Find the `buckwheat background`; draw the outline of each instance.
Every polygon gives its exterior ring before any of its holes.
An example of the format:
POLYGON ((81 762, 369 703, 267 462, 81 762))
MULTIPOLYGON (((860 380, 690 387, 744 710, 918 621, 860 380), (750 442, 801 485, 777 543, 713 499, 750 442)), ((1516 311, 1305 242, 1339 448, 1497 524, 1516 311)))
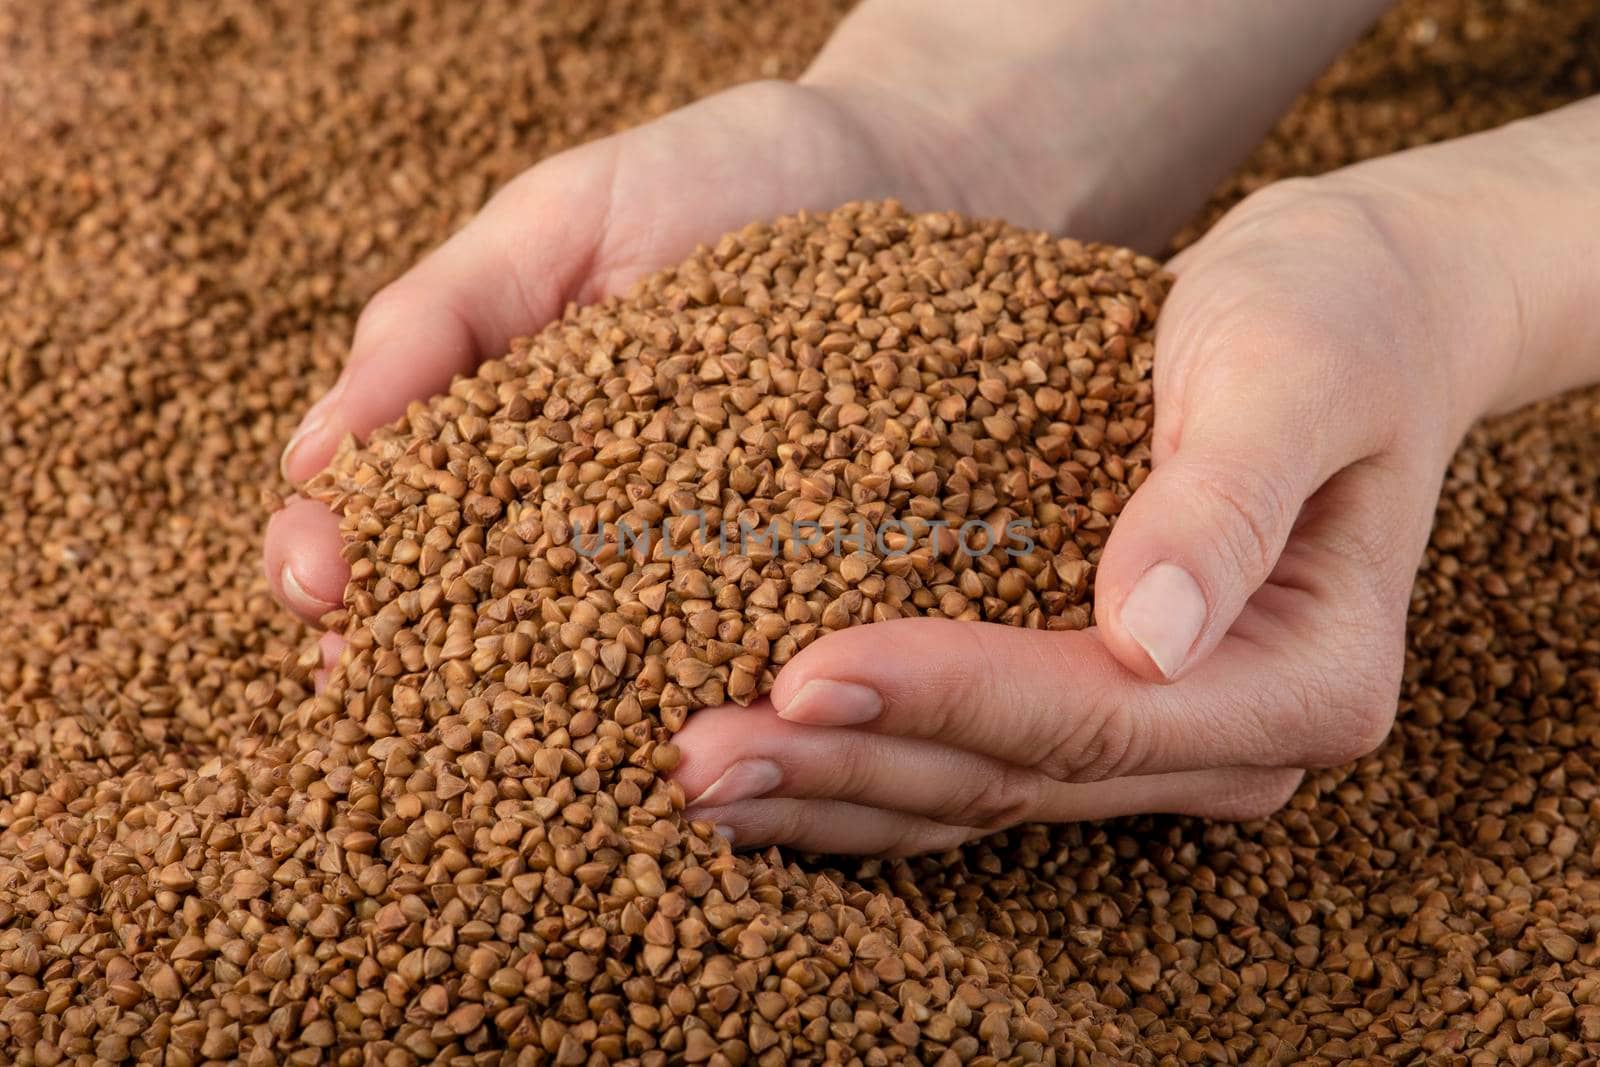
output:
MULTIPOLYGON (((260 533, 281 484, 275 458, 308 402, 331 382, 362 302, 470 215, 497 185, 543 155, 635 123, 735 81, 800 71, 846 5, 710 3, 67 3, 0 3, 0 593, 0 1060, 25 1064, 145 1058, 152 1062, 418 1062, 439 1053, 499 1057, 468 1017, 407 1015, 416 1043, 360 1046, 361 1023, 335 1011, 370 974, 323 988, 334 959, 357 950, 293 909, 292 880, 249 894, 205 865, 228 838, 286 708, 308 692, 308 634, 273 605, 260 574, 260 533), (252 909, 274 908, 301 941, 282 959, 260 954, 252 909), (220 896, 256 902, 219 914, 220 896)), ((1600 409, 1584 393, 1475 431, 1453 465, 1415 594, 1399 725, 1383 750, 1353 766, 1314 775, 1285 813, 1248 827, 1165 819, 1010 832, 944 857, 840 865, 831 876, 861 915, 909 914, 962 949, 968 976, 989 960, 1004 1022, 947 1051, 957 1059, 1017 1056, 1036 1035, 1013 1024, 1025 1012, 1048 1015, 1045 1040, 1067 1062, 1273 1062, 1314 1055, 1527 1063, 1579 1058, 1600 1048, 1600 788, 1592 756, 1600 722, 1600 584, 1595 574, 1600 409)), ((1217 209, 1261 183, 1499 124, 1595 91, 1600 67, 1600 9, 1594 2, 1407 2, 1341 61, 1218 195, 1217 209)), ((898 1018, 798 1018, 812 1055, 895 1045, 924 1002, 902 991, 898 1018)), ((554 1008, 523 1011, 525 1059, 576 1062, 597 1043, 556 989, 554 1008)), ((704 1037, 708 995, 688 1006, 664 1056, 735 1062, 754 1025, 704 1037)))

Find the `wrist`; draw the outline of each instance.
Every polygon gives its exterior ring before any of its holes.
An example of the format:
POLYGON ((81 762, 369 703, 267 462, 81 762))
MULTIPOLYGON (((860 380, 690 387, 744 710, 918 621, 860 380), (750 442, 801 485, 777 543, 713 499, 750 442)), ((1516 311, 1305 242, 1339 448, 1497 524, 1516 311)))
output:
POLYGON ((1266 0, 1211 0, 1201 19, 1175 19, 1166 0, 1085 0, 1068 4, 973 5, 963 0, 866 0, 847 18, 800 81, 848 104, 943 206, 982 216, 1000 215, 1017 224, 1158 252, 1205 201, 1222 177, 1259 141, 1297 92, 1391 0, 1358 0, 1307 10, 1266 0), (1242 61, 1264 47, 1274 50, 1282 60, 1271 64, 1242 61))
POLYGON ((1054 111, 1053 91, 1041 85, 1025 90, 1030 56, 979 48, 976 55, 963 54, 960 26, 966 15, 951 15, 932 3, 915 18, 902 18, 896 0, 867 2, 848 18, 798 82, 841 107, 881 150, 887 164, 900 172, 908 185, 927 199, 919 207, 956 210, 977 217, 999 216, 1015 224, 1057 232, 1072 232, 1078 195, 1072 189, 1096 166, 1110 167, 1112 152, 1092 150, 1082 122, 1060 123, 1048 139, 1039 138, 1034 148, 1085 160, 1084 165, 1049 167, 1051 181, 1041 180, 1047 168, 1023 155, 1017 128, 1023 110, 1054 111))
POLYGON ((905 33, 903 20, 878 18, 891 4, 866 4, 839 31, 798 83, 843 107, 924 202, 917 206, 955 210, 975 217, 1001 217, 1014 224, 1060 234, 1157 250, 1184 218, 1152 224, 1147 181, 1130 182, 1130 167, 1143 173, 1151 168, 1136 160, 1127 131, 1141 128, 1158 88, 1148 83, 1109 94, 1110 78, 1079 55, 1087 41, 1112 52, 1098 7, 1084 8, 1068 34, 1059 25, 1039 27, 1040 44, 962 54, 963 37, 954 25, 936 33, 925 24, 920 33, 905 33), (1081 66, 1081 74, 1062 74, 1081 66))
POLYGON ((1475 419, 1600 379, 1600 281, 1588 238, 1600 224, 1600 200, 1591 178, 1600 165, 1600 100, 1593 100, 1481 134, 1358 165, 1317 180, 1361 197, 1420 292, 1415 308, 1450 367, 1457 399, 1452 412, 1461 431, 1475 419))
POLYGON ((1385 290, 1374 294, 1372 313, 1388 318, 1383 332, 1392 339, 1395 365, 1416 372, 1410 395, 1419 417, 1436 412, 1437 446, 1447 458, 1473 423, 1504 404, 1522 349, 1517 301, 1502 272, 1504 247, 1477 213, 1453 209, 1426 172, 1403 168, 1388 170, 1375 165, 1369 170, 1359 167, 1313 179, 1320 192, 1345 199, 1361 219, 1374 254, 1367 276, 1385 290))
MULTIPOLYGON (((1195 244, 1170 262, 1179 279, 1175 302, 1191 272, 1210 273, 1222 265, 1251 279, 1269 279, 1260 291, 1279 294, 1265 305, 1250 297, 1251 286, 1210 286, 1221 308, 1208 312, 1277 331, 1267 347, 1280 349, 1287 366, 1310 374, 1301 386, 1306 394, 1349 408, 1340 425, 1362 425, 1370 453, 1417 458, 1433 474, 1442 468, 1468 426, 1482 415, 1503 372, 1505 330, 1493 300, 1474 291, 1484 282, 1473 276, 1447 233, 1455 223, 1434 218, 1435 207, 1382 168, 1355 169, 1275 182, 1246 198, 1195 244)), ((1191 331, 1181 319, 1169 326, 1181 336, 1191 331)), ((1215 355, 1221 358, 1235 342, 1229 339, 1215 355)))
MULTIPOLYGON (((1077 217, 1075 185, 1088 168, 1065 174, 1045 193, 1035 191, 1012 156, 1005 141, 993 128, 956 118, 932 100, 877 79, 832 70, 806 73, 798 81, 799 86, 831 107, 853 127, 864 144, 870 146, 896 195, 915 210, 953 210, 972 217, 1001 217, 1014 224, 1059 233, 1078 233, 1072 221, 1077 217)), ((1100 153, 1100 160, 1109 161, 1109 153, 1100 153)))
POLYGON ((1593 178, 1600 169, 1600 98, 1593 98, 1460 142, 1475 153, 1459 165, 1482 173, 1475 185, 1462 190, 1457 204, 1475 203, 1501 264, 1501 316, 1512 323, 1509 366, 1489 411, 1501 411, 1600 380, 1600 268, 1594 256, 1593 236, 1600 227, 1600 189, 1593 178))

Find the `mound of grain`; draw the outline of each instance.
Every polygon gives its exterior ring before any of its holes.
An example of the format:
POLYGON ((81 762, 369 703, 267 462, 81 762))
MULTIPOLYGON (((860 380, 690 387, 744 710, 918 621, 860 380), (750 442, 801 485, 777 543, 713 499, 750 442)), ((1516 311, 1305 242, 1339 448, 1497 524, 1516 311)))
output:
MULTIPOLYGON (((1036 1012, 1061 1063, 1582 1062, 1600 1048, 1600 824, 1593 747, 1600 738, 1600 410, 1589 393, 1476 429, 1448 473, 1433 541, 1417 581, 1398 727, 1383 750, 1349 767, 1316 773, 1284 813, 1245 827, 1156 818, 1006 832, 938 857, 830 865, 774 853, 737 863, 672 815, 670 788, 635 807, 677 828, 687 878, 653 898, 669 923, 701 908, 714 985, 614 976, 612 944, 634 946, 630 967, 692 951, 626 905, 606 927, 577 871, 613 859, 564 818, 606 803, 576 790, 534 848, 510 898, 458 881, 462 857, 491 855, 496 829, 420 813, 398 838, 412 872, 389 883, 387 769, 415 763, 416 793, 462 735, 429 722, 434 748, 337 769, 382 723, 347 699, 303 706, 316 649, 265 593, 258 552, 280 446, 334 371, 363 302, 529 162, 747 77, 797 73, 842 9, 832 0, 771 6, 718 0, 560 3, 328 0, 193 5, 163 0, 66 0, 0 7, 0 455, 0 590, 0 1061, 22 1065, 569 1061, 629 1057, 630 1027, 685 1035, 666 1059, 722 1062, 721 1048, 781 1035, 874 1064, 914 1037, 973 1057, 1042 1040, 1020 1015, 1036 1012), (547 881, 571 899, 540 924, 516 918, 547 881), (522 988, 478 947, 527 946, 522 988), (520 1049, 456 1038, 483 1007, 476 1034, 504 1026, 520 1049), (776 996, 750 980, 783 969, 776 996)), ((1217 207, 1266 182, 1532 114, 1596 87, 1596 0, 1405 0, 1323 80, 1221 193, 1217 207)), ((843 565, 803 598, 806 611, 835 606, 843 565)), ((710 681, 731 689, 736 662, 692 653, 710 681)), ((636 859, 602 884, 655 887, 649 867, 636 859)), ((1009 611, 957 582, 968 611, 1009 611)), ((382 518, 358 554, 381 567, 382 518)), ((655 842, 634 828, 624 847, 647 858, 655 842)), ((709 650, 685 617, 681 647, 709 650)), ((355 659, 391 669, 376 645, 355 659)), ((461 756, 483 758, 471 726, 461 756)))

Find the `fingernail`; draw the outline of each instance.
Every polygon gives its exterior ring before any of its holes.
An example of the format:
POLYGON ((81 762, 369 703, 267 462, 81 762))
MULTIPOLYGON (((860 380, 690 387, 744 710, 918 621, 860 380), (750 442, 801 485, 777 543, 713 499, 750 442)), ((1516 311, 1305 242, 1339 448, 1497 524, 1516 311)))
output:
POLYGON ((858 725, 875 719, 882 712, 882 701, 877 692, 870 688, 856 684, 823 679, 806 682, 778 713, 781 718, 798 723, 835 726, 858 725))
POLYGON ((312 595, 298 578, 290 565, 284 564, 280 571, 280 582, 285 598, 295 610, 302 614, 314 617, 322 615, 336 606, 323 601, 312 595))
POLYGON ((287 481, 297 480, 290 474, 296 458, 302 452, 307 444, 324 430, 345 386, 345 379, 341 376, 334 386, 309 409, 299 426, 285 447, 280 458, 280 472, 287 481))
POLYGON ((730 826, 722 824, 717 824, 714 828, 714 832, 725 840, 730 847, 736 847, 737 837, 735 830, 730 826))
POLYGON ((1203 592, 1193 577, 1179 565, 1163 562, 1150 568, 1139 580, 1124 602, 1120 615, 1123 627, 1144 650, 1165 677, 1171 678, 1184 663, 1205 622, 1207 607, 1203 592))
POLYGON ((762 796, 778 786, 782 778, 782 770, 775 762, 762 758, 750 758, 737 761, 691 803, 696 808, 725 805, 762 796))

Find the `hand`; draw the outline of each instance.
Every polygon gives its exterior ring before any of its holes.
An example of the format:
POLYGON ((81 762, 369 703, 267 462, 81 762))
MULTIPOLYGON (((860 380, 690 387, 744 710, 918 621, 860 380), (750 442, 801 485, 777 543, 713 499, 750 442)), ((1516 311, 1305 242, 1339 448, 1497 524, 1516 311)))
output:
MULTIPOLYGON (((299 482, 321 470, 344 434, 360 435, 401 415, 408 403, 443 391, 452 376, 505 352, 514 337, 535 332, 571 302, 599 300, 739 225, 804 208, 827 209, 849 200, 899 196, 910 208, 950 209, 1122 244, 1158 246, 1257 139, 1301 85, 1390 0, 1359 0, 1306 12, 1256 0, 1228 0, 1199 27, 1174 21, 1160 0, 1007 7, 998 11, 959 0, 866 0, 846 19, 800 83, 766 82, 740 86, 631 131, 553 157, 514 180, 462 231, 370 302, 359 321, 347 366, 332 390, 313 407, 282 458, 285 477, 299 482), (1281 62, 1216 65, 1218 49, 1248 50, 1269 39, 1281 62), (1169 91, 1185 81, 1204 81, 1206 93, 1169 91), (1132 138, 1127 131, 1166 130, 1161 137, 1132 138)), ((334 516, 320 504, 293 498, 269 523, 264 554, 269 581, 280 599, 310 621, 340 605, 346 577, 334 516)))
POLYGON ((1422 202, 1384 184, 1382 171, 1276 185, 1250 199, 1172 266, 1178 278, 1157 328, 1153 471, 1122 512, 1097 570, 1095 629, 1062 634, 929 619, 898 620, 825 636, 782 669, 768 704, 697 712, 677 738, 685 758, 677 773, 695 817, 716 822, 739 846, 782 843, 825 852, 908 853, 946 848, 1010 824, 1166 811, 1230 819, 1265 815, 1286 802, 1307 768, 1340 764, 1370 752, 1386 735, 1396 706, 1411 585, 1429 530, 1442 474, 1461 432, 1489 403, 1498 368, 1483 353, 1510 352, 1498 328, 1456 336, 1443 312, 1472 289, 1454 276, 1452 253, 1427 235, 1451 229, 1422 202))
MULTIPOLYGON (((744 85, 632 130, 553 157, 510 182, 463 230, 372 300, 359 320, 348 364, 332 389, 311 409, 282 458, 289 480, 304 481, 324 466, 344 434, 360 435, 401 415, 409 403, 444 391, 452 377, 506 351, 513 338, 533 332, 561 313, 568 301, 590 302, 617 292, 645 273, 683 258, 698 243, 756 219, 804 208, 827 209, 847 200, 890 196, 930 204, 953 198, 925 141, 931 137, 928 118, 898 115, 886 100, 861 109, 850 94, 780 81, 744 85)), ((310 621, 339 606, 349 569, 341 558, 337 519, 321 504, 296 497, 271 518, 264 546, 268 577, 280 600, 310 621)))

